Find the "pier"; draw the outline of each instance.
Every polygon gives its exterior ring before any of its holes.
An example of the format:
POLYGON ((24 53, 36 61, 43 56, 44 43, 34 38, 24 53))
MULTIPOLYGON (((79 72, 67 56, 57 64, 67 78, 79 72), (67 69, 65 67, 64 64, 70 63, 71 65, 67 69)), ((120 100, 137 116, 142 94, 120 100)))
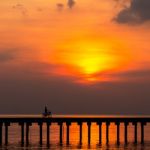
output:
POLYGON ((106 142, 108 145, 109 141, 109 129, 110 123, 115 123, 116 127, 116 142, 119 146, 120 142, 120 124, 123 123, 124 125, 124 143, 127 144, 128 142, 128 126, 131 122, 134 127, 134 141, 135 145, 138 141, 137 140, 137 130, 138 130, 137 126, 139 123, 141 127, 139 133, 140 131, 141 138, 140 140, 141 144, 144 144, 144 128, 146 124, 150 122, 150 117, 44 117, 40 116, 42 117, 0 117, 0 145, 5 144, 6 146, 9 142, 9 131, 8 129, 11 124, 14 123, 18 124, 20 127, 20 131, 21 137, 20 141, 22 146, 25 144, 27 145, 30 143, 29 138, 30 126, 34 123, 38 124, 39 128, 39 144, 42 145, 43 143, 42 139, 43 135, 43 124, 46 124, 46 134, 47 146, 51 145, 50 144, 50 127, 53 123, 57 123, 59 127, 59 141, 61 145, 63 142, 63 124, 66 124, 66 144, 69 145, 69 141, 70 141, 69 137, 70 133, 70 127, 72 123, 77 123, 79 127, 79 141, 81 145, 82 143, 82 127, 83 123, 87 123, 88 137, 88 144, 90 144, 91 140, 91 126, 92 122, 97 124, 99 128, 99 133, 98 131, 99 137, 99 142, 101 145, 102 141, 102 124, 105 123, 106 125, 106 142), (3 129, 2 131, 3 127, 5 132, 4 135, 4 142, 2 141, 3 137, 2 139, 3 133, 2 135, 3 129))

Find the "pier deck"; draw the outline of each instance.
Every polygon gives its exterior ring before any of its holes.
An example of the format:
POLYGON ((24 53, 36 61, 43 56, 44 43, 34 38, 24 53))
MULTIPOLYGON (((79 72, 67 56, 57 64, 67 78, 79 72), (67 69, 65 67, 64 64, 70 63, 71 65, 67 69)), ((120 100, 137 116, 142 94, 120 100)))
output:
POLYGON ((124 142, 128 144, 128 135, 127 137, 128 131, 128 127, 129 123, 132 123, 134 127, 134 142, 137 143, 137 125, 140 124, 141 126, 141 144, 145 143, 144 142, 144 126, 148 123, 150 122, 150 118, 149 116, 145 117, 129 116, 115 116, 109 117, 105 116, 101 117, 97 116, 98 117, 88 116, 83 116, 79 117, 75 116, 71 116, 65 117, 66 116, 61 116, 43 117, 42 115, 40 116, 0 116, 0 145, 2 145, 2 129, 4 125, 5 131, 5 145, 9 144, 8 143, 8 128, 12 123, 16 123, 20 125, 21 127, 21 144, 24 145, 25 141, 28 146, 29 142, 29 128, 33 123, 37 123, 39 126, 39 142, 42 146, 42 133, 43 135, 42 125, 45 123, 47 126, 47 145, 51 144, 50 143, 50 126, 52 123, 56 123, 59 125, 60 131, 59 138, 60 136, 60 143, 61 145, 63 140, 62 137, 62 129, 64 122, 66 125, 66 139, 68 145, 69 143, 69 128, 72 122, 73 123, 77 123, 79 126, 79 138, 81 145, 82 143, 82 125, 83 123, 87 123, 88 131, 88 142, 90 145, 91 133, 91 124, 96 122, 99 127, 99 141, 101 144, 102 140, 102 123, 106 123, 106 141, 108 144, 109 140, 109 127, 110 123, 115 123, 117 130, 117 138, 116 140, 118 145, 120 142, 120 138, 119 140, 120 134, 120 123, 124 123, 124 142))

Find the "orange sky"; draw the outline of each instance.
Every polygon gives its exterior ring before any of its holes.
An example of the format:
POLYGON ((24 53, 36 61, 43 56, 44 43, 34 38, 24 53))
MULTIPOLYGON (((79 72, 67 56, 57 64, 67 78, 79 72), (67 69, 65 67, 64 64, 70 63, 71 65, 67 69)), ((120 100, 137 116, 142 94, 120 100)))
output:
POLYGON ((56 114, 134 114, 150 114, 149 104, 150 106, 150 43, 150 1, 148 0, 54 0, 0 0, 0 113, 37 113, 41 112, 46 104, 49 109, 56 114))
MULTIPOLYGON (((23 0, 19 4, 17 0, 1 0, 0 11, 1 12, 0 19, 0 52, 3 53, 8 52, 12 53, 14 59, 0 65, 5 69, 5 65, 12 67, 25 66, 28 62, 43 63, 54 67, 45 68, 40 71, 48 76, 59 76, 72 77, 74 82, 92 83, 104 81, 126 80, 124 78, 118 75, 119 74, 125 72, 150 68, 150 57, 149 44, 150 30, 147 23, 139 26, 134 25, 120 24, 113 20, 123 7, 121 4, 113 0, 103 1, 99 2, 99 0, 86 0, 76 1, 75 5, 70 9, 67 5, 66 0, 61 1, 59 0, 39 0, 35 1, 23 0), (57 7, 61 3, 63 7, 57 7)), ((123 5, 130 6, 129 0, 123 5)))

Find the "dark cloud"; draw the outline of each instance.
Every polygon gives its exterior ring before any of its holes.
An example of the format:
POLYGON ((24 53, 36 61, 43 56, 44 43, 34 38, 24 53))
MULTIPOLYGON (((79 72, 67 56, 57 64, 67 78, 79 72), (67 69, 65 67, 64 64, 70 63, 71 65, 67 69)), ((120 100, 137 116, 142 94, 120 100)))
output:
POLYGON ((19 4, 19 3, 15 5, 11 8, 21 11, 22 15, 26 15, 27 14, 27 10, 23 4, 19 4))
POLYGON ((0 52, 0 62, 6 62, 11 60, 14 59, 14 56, 12 52, 10 51, 2 51, 4 52, 0 52))
POLYGON ((124 81, 128 81, 135 82, 136 81, 141 82, 146 81, 150 81, 150 69, 149 68, 145 68, 147 69, 138 70, 123 72, 110 75, 114 77, 115 77, 115 76, 120 78, 124 80, 124 81))
POLYGON ((64 8, 64 4, 60 3, 57 3, 57 7, 58 11, 60 11, 64 8))
POLYGON ((46 105, 51 109, 53 113, 60 114, 90 114, 88 113, 95 114, 149 114, 150 112, 149 108, 150 102, 149 100, 150 96, 149 87, 150 89, 150 82, 142 83, 132 83, 128 82, 124 83, 119 82, 117 83, 103 83, 99 84, 95 87, 82 86, 75 84, 71 84, 68 80, 64 80, 56 77, 53 78, 52 78, 40 80, 42 79, 22 80, 2 80, 0 86, 0 94, 1 98, 0 105, 0 112, 3 113, 40 113, 45 105, 46 105))
POLYGON ((75 6, 75 1, 73 0, 68 0, 68 6, 70 9, 73 8, 74 4, 75 6))
POLYGON ((126 8, 125 8, 119 13, 115 19, 117 22, 122 23, 132 23, 130 24, 134 23, 132 24, 137 23, 142 23, 150 20, 150 0, 131 0, 131 4, 130 7, 126 8))
POLYGON ((38 7, 37 10, 38 12, 42 12, 44 10, 42 8, 38 7))
MULTIPOLYGON (((0 80, 0 98, 1 96, 0 105, 0 113, 40 113, 45 105, 47 105, 51 109, 53 113, 60 114, 117 114, 150 114, 149 104, 150 106, 150 91, 149 93, 150 85, 150 79, 144 80, 141 82, 138 80, 135 82, 125 80, 118 82, 101 82, 96 84, 90 85, 83 85, 72 83, 73 79, 66 77, 62 77, 54 76, 50 71, 56 66, 52 66, 47 64, 34 63, 32 62, 25 67, 21 65, 19 71, 18 67, 15 71, 15 68, 9 68, 9 72, 2 78, 2 73, 0 80), (46 75, 40 74, 43 72, 39 71, 43 68, 47 69, 46 75), (15 72, 18 71, 18 73, 15 72)), ((142 71, 138 70, 140 71, 127 72, 120 74, 123 78, 128 76, 132 78, 136 77, 145 76, 150 76, 150 71, 142 71)))

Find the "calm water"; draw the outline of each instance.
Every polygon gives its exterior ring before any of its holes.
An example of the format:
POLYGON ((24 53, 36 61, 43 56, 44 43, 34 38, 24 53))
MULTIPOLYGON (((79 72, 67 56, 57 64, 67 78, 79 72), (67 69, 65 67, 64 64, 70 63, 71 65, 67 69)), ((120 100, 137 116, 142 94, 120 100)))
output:
MULTIPOLYGON (((75 123, 73 123, 70 127, 70 144, 71 145, 67 146, 66 141, 66 126, 64 123, 63 128, 63 144, 64 145, 60 146, 59 141, 59 126, 55 123, 51 125, 50 130, 50 144, 51 142, 49 150, 50 149, 64 150, 67 149, 114 149, 112 150, 129 149, 138 149, 149 150, 150 148, 150 124, 145 125, 145 144, 143 145, 140 144, 140 124, 138 124, 138 143, 136 146, 134 143, 134 126, 131 125, 133 124, 129 124, 128 129, 128 140, 129 142, 126 146, 124 143, 124 126, 125 125, 121 124, 120 129, 120 140, 121 144, 118 146, 116 143, 116 127, 114 123, 110 123, 109 138, 109 143, 107 146, 106 141, 106 128, 105 124, 106 123, 102 124, 102 143, 103 144, 99 145, 98 138, 98 127, 96 123, 92 123, 91 130, 91 143, 89 146, 88 141, 88 136, 87 138, 88 132, 87 125, 85 122, 83 125, 83 134, 82 145, 79 144, 79 126, 75 123)), ((20 134, 21 136, 20 130, 20 126, 17 125, 19 124, 12 124, 9 128, 9 142, 8 146, 4 146, 4 145, 0 148, 5 149, 48 149, 46 145, 46 124, 43 125, 43 144, 41 147, 39 144, 39 127, 37 124, 33 124, 30 128, 30 137, 29 135, 30 142, 29 146, 27 146, 21 147, 20 140, 20 134)), ((3 129, 3 143, 4 141, 4 127, 3 129)), ((32 117, 34 116, 29 116, 32 117)))

